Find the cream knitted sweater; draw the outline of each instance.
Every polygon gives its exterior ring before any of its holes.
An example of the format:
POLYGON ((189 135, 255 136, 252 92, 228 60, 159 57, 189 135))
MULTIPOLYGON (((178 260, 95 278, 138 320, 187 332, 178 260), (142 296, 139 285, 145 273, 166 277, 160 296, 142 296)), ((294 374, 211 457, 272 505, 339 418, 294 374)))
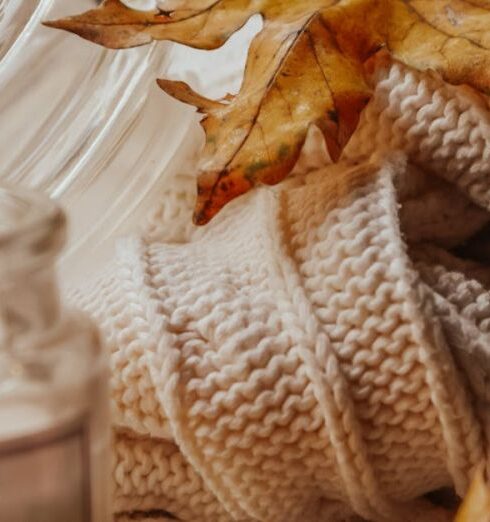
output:
MULTIPOLYGON (((462 496, 475 467, 486 458, 490 363, 490 270, 484 262, 469 261, 453 254, 466 242, 465 255, 472 251, 472 238, 490 222, 490 117, 483 103, 464 90, 443 85, 436 79, 395 65, 380 74, 376 93, 341 164, 294 177, 276 188, 262 188, 231 204, 207 228, 195 230, 189 225, 193 190, 189 175, 175 180, 141 236, 121 241, 117 257, 90 288, 81 289, 74 299, 98 320, 112 353, 112 394, 115 432, 114 455, 115 510, 118 520, 177 520, 199 522, 335 522, 361 520, 380 522, 450 520, 452 515, 420 498, 426 493, 450 485, 462 496), (404 156, 385 153, 403 150, 413 165, 408 166, 404 156)), ((315 166, 317 154, 303 158, 303 171, 315 166)), ((485 261, 484 235, 480 234, 478 254, 485 261)))

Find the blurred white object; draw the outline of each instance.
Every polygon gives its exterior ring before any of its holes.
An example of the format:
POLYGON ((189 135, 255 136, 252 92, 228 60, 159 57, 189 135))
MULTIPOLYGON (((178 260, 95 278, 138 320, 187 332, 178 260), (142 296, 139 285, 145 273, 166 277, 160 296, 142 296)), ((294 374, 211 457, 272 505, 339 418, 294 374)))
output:
POLYGON ((110 467, 109 378, 107 354, 102 347, 94 327, 85 317, 61 307, 54 263, 65 240, 65 219, 59 207, 41 195, 0 186, 0 504, 0 520, 7 522, 109 522, 111 512, 110 491, 110 467))
POLYGON ((121 0, 123 4, 130 8, 137 10, 145 11, 149 11, 154 10, 158 8, 158 4, 157 0, 121 0))
POLYGON ((41 26, 41 21, 78 13, 96 6, 95 0, 37 0, 0 0, 0 155, 1 159, 0 181, 41 189, 61 200, 70 217, 70 242, 62 264, 64 281, 75 284, 81 281, 113 253, 113 238, 134 230, 179 172, 192 169, 192 160, 200 146, 200 131, 195 110, 170 98, 157 87, 155 79, 162 76, 184 79, 207 95, 220 96, 238 89, 249 40, 259 26, 257 18, 222 49, 210 52, 193 50, 161 42, 140 48, 121 51, 106 50, 70 34, 41 26))

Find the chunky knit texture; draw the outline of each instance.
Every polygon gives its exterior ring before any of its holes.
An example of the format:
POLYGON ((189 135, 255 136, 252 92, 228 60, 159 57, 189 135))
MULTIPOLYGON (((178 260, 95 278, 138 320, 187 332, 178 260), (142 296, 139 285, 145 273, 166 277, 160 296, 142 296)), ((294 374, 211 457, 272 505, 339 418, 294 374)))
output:
MULTIPOLYGON (((451 254, 490 222, 490 120, 485 104, 466 89, 447 86, 432 76, 416 73, 397 64, 379 74, 376 93, 341 163, 306 174, 299 173, 277 188, 263 188, 229 205, 206 229, 189 227, 193 178, 182 175, 153 211, 141 236, 122 241, 115 261, 88 287, 77 292, 73 300, 92 314, 99 323, 112 353, 112 392, 115 432, 114 454, 115 510, 118 520, 177 520, 199 522, 238 522, 449 521, 452 514, 422 499, 423 494, 450 485, 462 496, 476 466, 486 458, 488 425, 490 320, 490 267, 451 254)), ((302 171, 318 167, 326 160, 320 146, 301 161, 302 171)))

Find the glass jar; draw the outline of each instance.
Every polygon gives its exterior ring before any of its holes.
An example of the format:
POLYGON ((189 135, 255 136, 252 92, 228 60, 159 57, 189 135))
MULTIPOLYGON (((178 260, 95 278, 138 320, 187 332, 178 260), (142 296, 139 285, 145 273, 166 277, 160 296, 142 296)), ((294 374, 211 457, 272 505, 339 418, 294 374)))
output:
POLYGON ((64 309, 60 301, 56 275, 55 261, 65 241, 65 215, 55 203, 41 195, 0 186, 0 521, 11 522, 108 522, 110 514, 109 438, 108 365, 95 328, 87 318, 76 312, 64 309))

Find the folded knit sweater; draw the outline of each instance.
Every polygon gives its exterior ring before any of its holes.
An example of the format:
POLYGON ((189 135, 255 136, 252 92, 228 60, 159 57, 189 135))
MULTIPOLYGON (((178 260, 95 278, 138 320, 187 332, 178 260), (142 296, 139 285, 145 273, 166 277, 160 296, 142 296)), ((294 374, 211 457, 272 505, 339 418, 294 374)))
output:
MULTIPOLYGON (((484 103, 464 88, 454 88, 396 64, 379 74, 376 92, 341 163, 306 174, 300 173, 276 188, 262 188, 232 203, 204 230, 190 227, 191 177, 182 175, 168 190, 140 236, 121 240, 117 255, 91 285, 77 291, 73 300, 97 319, 112 353, 112 397, 114 416, 114 510, 117 520, 177 520, 193 522, 234 522, 450 521, 453 514, 424 500, 425 493, 451 486, 462 496, 476 467, 486 459, 490 364, 490 263, 486 244, 490 214, 490 117, 484 103)), ((315 155, 303 159, 307 171, 317 161, 315 155)))

